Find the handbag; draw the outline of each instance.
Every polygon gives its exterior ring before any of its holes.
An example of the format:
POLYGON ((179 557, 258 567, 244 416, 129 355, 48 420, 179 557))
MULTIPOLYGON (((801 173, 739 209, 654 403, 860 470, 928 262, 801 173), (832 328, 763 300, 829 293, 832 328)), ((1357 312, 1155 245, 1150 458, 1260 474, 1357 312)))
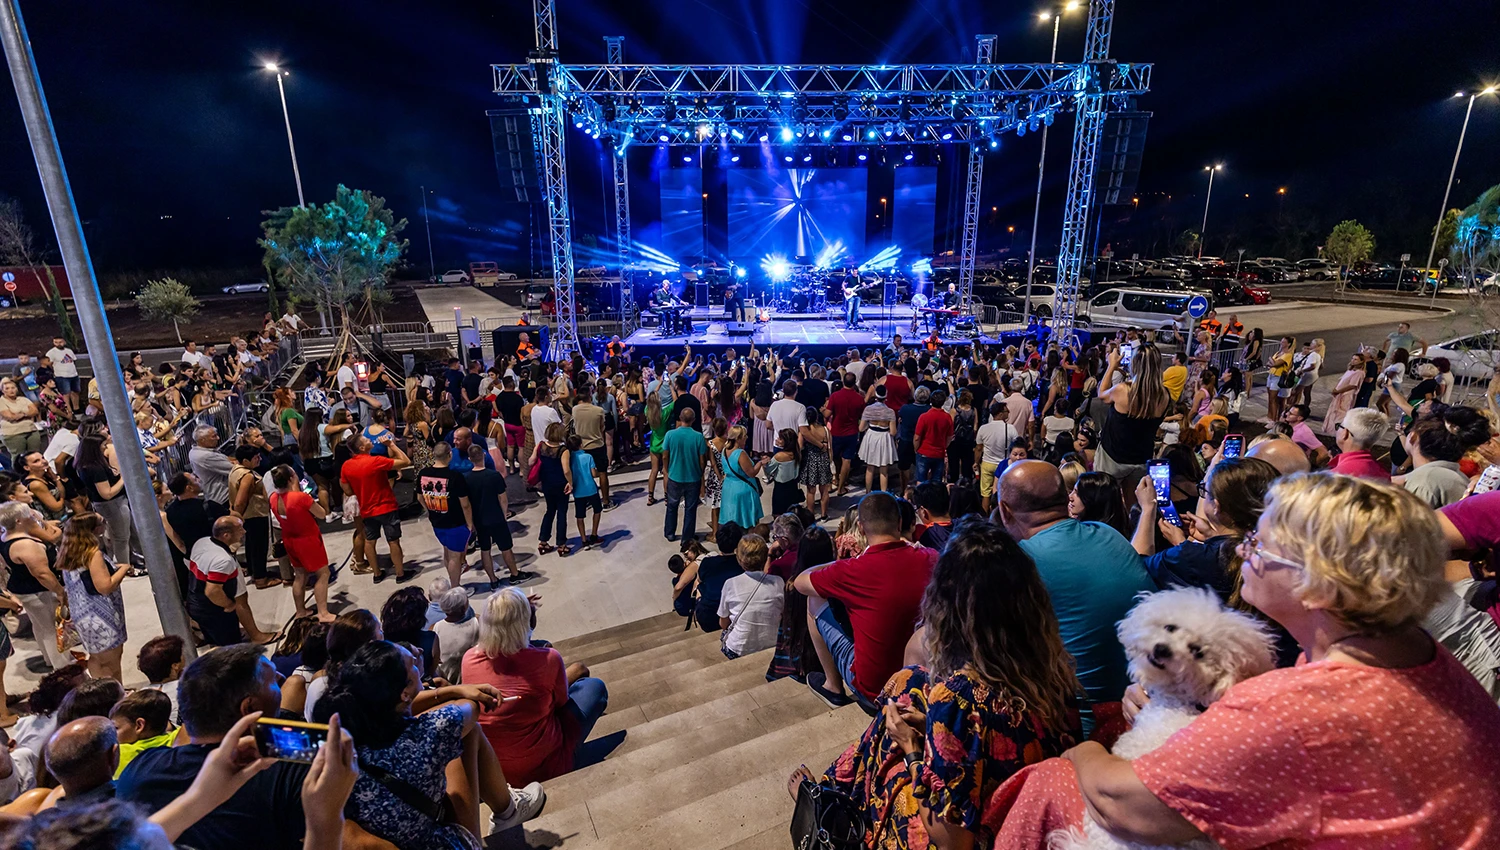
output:
POLYGON ((403 779, 376 765, 360 759, 359 764, 362 773, 383 786, 400 800, 426 817, 433 822, 433 833, 443 845, 451 850, 484 850, 478 839, 463 826, 455 822, 455 813, 452 809, 450 800, 444 795, 441 801, 432 799, 403 779))
POLYGON ((72 621, 69 606, 66 601, 60 601, 55 610, 55 618, 57 623, 55 637, 58 653, 65 653, 80 643, 81 639, 72 621))
POLYGON ((539 451, 536 458, 528 471, 526 482, 528 486, 534 488, 538 487, 541 482, 541 464, 542 458, 539 451))
POLYGON ((763 495, 763 487, 759 478, 752 476, 747 477, 739 467, 737 463, 730 461, 728 464, 729 469, 737 478, 750 484, 758 496, 763 495))
POLYGON ((805 779, 800 785, 790 827, 791 836, 795 850, 853 850, 860 847, 866 830, 863 814, 850 797, 837 789, 805 779))

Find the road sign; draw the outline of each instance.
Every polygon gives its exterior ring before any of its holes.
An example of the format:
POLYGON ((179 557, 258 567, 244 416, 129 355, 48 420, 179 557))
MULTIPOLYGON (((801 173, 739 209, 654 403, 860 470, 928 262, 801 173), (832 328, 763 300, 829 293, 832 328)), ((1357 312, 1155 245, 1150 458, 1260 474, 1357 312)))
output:
POLYGON ((12 280, 5 280, 3 285, 5 290, 8 292, 14 293, 17 289, 17 284, 12 280))
POLYGON ((1405 263, 1411 260, 1411 253, 1404 253, 1400 255, 1400 262, 1405 263))
POLYGON ((1188 301, 1187 308, 1190 316, 1195 319, 1202 318, 1208 311, 1210 306, 1207 298, 1202 295, 1194 295, 1188 301))
POLYGON ((1133 253, 1131 258, 1133 261, 1137 261, 1140 259, 1139 254, 1140 253, 1133 253))
POLYGON ((14 274, 10 272, 5 272, 2 274, 0 274, 0 280, 3 280, 4 283, 12 283, 14 280, 14 274))

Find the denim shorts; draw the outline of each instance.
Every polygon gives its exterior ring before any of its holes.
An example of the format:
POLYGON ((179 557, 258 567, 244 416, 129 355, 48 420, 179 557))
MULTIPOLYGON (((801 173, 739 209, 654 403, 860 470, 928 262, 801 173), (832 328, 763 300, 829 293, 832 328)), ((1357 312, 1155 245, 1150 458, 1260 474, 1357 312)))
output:
POLYGON ((816 624, 833 658, 847 689, 852 691, 855 687, 853 668, 855 656, 855 647, 851 636, 845 632, 831 607, 827 607, 817 616, 816 624))

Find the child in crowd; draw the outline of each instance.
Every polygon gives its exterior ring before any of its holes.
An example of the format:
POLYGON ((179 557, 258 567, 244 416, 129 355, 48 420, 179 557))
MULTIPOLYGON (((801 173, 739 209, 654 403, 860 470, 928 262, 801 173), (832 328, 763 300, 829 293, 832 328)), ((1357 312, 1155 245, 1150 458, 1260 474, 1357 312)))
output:
POLYGON ((736 561, 744 572, 727 580, 723 586, 718 610, 719 622, 722 629, 722 652, 731 659, 775 646, 784 602, 785 583, 782 578, 763 572, 769 552, 765 538, 758 534, 748 533, 741 538, 735 550, 736 561))
POLYGON ((116 729, 119 746, 119 759, 115 774, 117 779, 131 761, 146 749, 170 745, 176 734, 170 721, 176 707, 166 695, 159 690, 143 689, 128 694, 111 708, 109 717, 116 729))
POLYGON ((599 487, 601 473, 592 455, 582 449, 582 439, 575 434, 566 438, 571 462, 575 517, 583 549, 592 549, 604 542, 598 533, 602 509, 602 503, 599 487), (591 532, 585 535, 585 516, 592 511, 591 532))
POLYGON ((175 717, 177 712, 177 695, 178 679, 186 663, 183 656, 183 642, 181 638, 173 635, 165 635, 151 639, 144 644, 139 652, 137 661, 138 667, 148 680, 147 689, 159 691, 168 696, 171 706, 170 717, 175 717))

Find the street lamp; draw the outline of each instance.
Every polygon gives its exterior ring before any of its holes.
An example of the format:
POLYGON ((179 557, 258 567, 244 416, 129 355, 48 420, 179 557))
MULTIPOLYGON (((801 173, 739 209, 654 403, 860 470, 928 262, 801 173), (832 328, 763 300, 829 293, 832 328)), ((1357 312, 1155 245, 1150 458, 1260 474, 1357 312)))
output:
POLYGON ((1007 228, 1010 238, 1010 245, 1009 250, 1013 250, 1014 246, 1015 226, 1010 224, 1007 228))
POLYGON ((1205 201, 1205 206, 1202 224, 1200 228, 1200 242, 1198 256, 1200 259, 1203 253, 1204 243, 1206 240, 1206 224, 1211 196, 1214 173, 1223 169, 1222 163, 1217 163, 1211 166, 1205 166, 1204 170, 1209 173, 1208 189, 1205 201))
POLYGON ((269 62, 264 65, 265 70, 273 72, 276 76, 288 139, 289 147, 299 199, 299 206, 305 206, 305 201, 295 149, 284 88, 283 79, 289 72, 281 70, 277 64, 269 62))
MULTIPOLYGON (((1491 85, 1475 93, 1469 95, 1465 115, 1445 190, 1437 224, 1435 228, 1424 271, 1431 269, 1438 235, 1441 228, 1462 148, 1474 101, 1477 96, 1493 94, 1497 91, 1497 86, 1491 85)), ((1464 91, 1454 93, 1453 98, 1464 97, 1464 91)), ((1434 285, 1434 291, 1441 285, 1441 275, 1434 285)))
MULTIPOLYGON (((1048 135, 1048 124, 1044 121, 1041 130, 1041 151, 1039 155, 1038 176, 1030 250, 1028 256, 1028 267, 1025 298, 1023 308, 1023 323, 1027 322, 1030 316, 1032 283, 1036 261, 1036 247, 1048 135)), ((1070 0, 1054 11, 1039 12, 1039 21, 1044 24, 1050 20, 1054 24, 1049 64, 1055 65, 1057 61, 1057 50, 1061 19, 1064 14, 1076 10, 1081 4, 1075 0, 1070 0)), ((1049 67, 1049 83, 1052 73, 1049 67)))

